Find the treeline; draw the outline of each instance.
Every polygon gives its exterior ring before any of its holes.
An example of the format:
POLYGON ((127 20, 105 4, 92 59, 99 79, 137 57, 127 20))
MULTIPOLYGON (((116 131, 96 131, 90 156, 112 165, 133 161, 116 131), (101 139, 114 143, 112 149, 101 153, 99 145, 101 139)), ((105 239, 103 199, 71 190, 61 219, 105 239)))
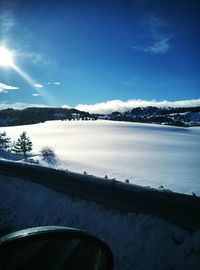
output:
POLYGON ((50 120, 92 120, 101 119, 117 121, 139 122, 146 123, 154 123, 170 125, 177 126, 189 126, 190 118, 190 113, 200 113, 200 107, 192 107, 162 108, 150 106, 148 107, 138 107, 128 111, 124 112, 114 112, 110 114, 93 114, 75 109, 58 108, 46 107, 41 108, 37 107, 27 108, 22 110, 18 110, 10 108, 2 110, 0 110, 0 126, 9 126, 22 125, 33 124, 43 122, 50 120), (186 113, 186 115, 183 114, 186 113))
POLYGON ((143 107, 133 108, 132 110, 121 113, 122 112, 114 112, 107 116, 110 120, 117 121, 139 122, 146 123, 153 123, 170 125, 177 126, 181 126, 185 127, 189 126, 190 118, 191 114, 194 113, 200 113, 200 107, 189 107, 185 108, 181 107, 175 108, 162 108, 150 106, 151 107, 143 107))
POLYGON ((43 122, 50 120, 67 120, 78 119, 82 119, 86 120, 87 118, 94 119, 95 119, 95 115, 85 112, 74 109, 56 108, 47 107, 41 108, 37 107, 33 107, 31 108, 27 108, 22 110, 18 110, 10 108, 6 109, 0 111, 0 126, 7 126, 22 125, 38 123, 43 122))

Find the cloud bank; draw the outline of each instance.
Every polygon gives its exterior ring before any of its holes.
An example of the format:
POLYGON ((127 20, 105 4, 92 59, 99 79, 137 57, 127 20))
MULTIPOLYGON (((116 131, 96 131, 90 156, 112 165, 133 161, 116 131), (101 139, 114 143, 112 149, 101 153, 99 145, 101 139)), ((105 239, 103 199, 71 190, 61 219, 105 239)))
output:
MULTIPOLYGON (((198 99, 185 100, 173 101, 169 101, 165 100, 161 101, 151 100, 134 99, 126 101, 118 100, 112 100, 94 104, 79 104, 74 108, 79 110, 84 111, 91 113, 106 114, 116 111, 122 112, 130 110, 137 107, 145 107, 149 106, 162 107, 191 107, 200 106, 200 98, 198 99)), ((0 103, 0 109, 10 108, 19 109, 23 109, 29 107, 53 107, 46 104, 22 103, 24 102, 13 103, 13 104, 5 102, 0 103)), ((73 107, 71 106, 67 105, 63 105, 62 108, 66 108, 69 109, 73 107)), ((33 96, 37 96, 37 93, 36 95, 33 96)))
POLYGON ((75 107, 76 109, 93 113, 105 114, 114 112, 115 111, 123 112, 138 107, 156 106, 159 107, 187 107, 200 106, 200 99, 183 100, 175 101, 166 101, 168 100, 159 101, 153 100, 149 101, 140 99, 134 99, 126 101, 116 100, 112 100, 104 102, 93 104, 80 104, 75 107))

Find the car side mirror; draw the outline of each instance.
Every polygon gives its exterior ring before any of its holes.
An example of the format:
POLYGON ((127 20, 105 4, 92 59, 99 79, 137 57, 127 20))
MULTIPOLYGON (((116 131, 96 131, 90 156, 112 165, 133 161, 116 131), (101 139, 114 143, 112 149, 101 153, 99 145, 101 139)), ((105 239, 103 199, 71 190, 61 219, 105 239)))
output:
POLYGON ((38 227, 22 230, 5 235, 0 240, 0 268, 6 270, 32 270, 30 269, 67 270, 83 269, 86 270, 109 270, 113 269, 114 261, 112 252, 108 245, 100 239, 80 230, 72 228, 52 226, 46 226, 44 227, 38 227))

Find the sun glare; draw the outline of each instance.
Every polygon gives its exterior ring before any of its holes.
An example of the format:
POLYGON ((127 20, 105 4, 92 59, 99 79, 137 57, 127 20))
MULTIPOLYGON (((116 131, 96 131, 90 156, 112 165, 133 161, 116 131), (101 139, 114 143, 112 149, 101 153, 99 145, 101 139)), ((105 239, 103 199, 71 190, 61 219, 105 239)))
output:
POLYGON ((14 62, 13 64, 13 53, 11 51, 4 47, 0 46, 0 66, 9 67, 9 66, 13 66, 14 62))

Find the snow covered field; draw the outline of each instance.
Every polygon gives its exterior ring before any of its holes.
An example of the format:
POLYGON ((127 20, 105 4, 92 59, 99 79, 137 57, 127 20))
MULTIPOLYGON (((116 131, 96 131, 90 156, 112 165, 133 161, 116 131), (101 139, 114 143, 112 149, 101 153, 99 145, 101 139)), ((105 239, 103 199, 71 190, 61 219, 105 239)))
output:
POLYGON ((76 199, 35 183, 26 182, 20 179, 2 176, 0 174, 0 233, 7 233, 10 231, 22 229, 35 226, 53 225, 75 227, 86 231, 103 239, 111 248, 113 252, 115 260, 115 270, 133 270, 131 269, 140 270, 153 270, 157 269, 162 270, 170 269, 183 270, 200 269, 200 230, 191 233, 177 227, 159 218, 154 218, 149 215, 142 215, 131 213, 123 214, 116 210, 112 210, 91 202, 76 199))
POLYGON ((35 159, 39 159, 38 154, 42 147, 47 146, 53 147, 57 156, 59 161, 57 165, 60 168, 83 173, 85 171, 90 174, 102 177, 106 175, 110 178, 114 178, 120 181, 127 179, 131 182, 136 184, 158 188, 162 185, 164 188, 183 193, 191 194, 193 191, 200 196, 200 183, 199 179, 200 173, 200 127, 186 128, 121 122, 103 121, 49 121, 49 122, 33 125, 9 127, 1 127, 0 131, 6 131, 8 136, 16 140, 23 131, 26 131, 33 143, 33 152, 36 156, 35 159))

